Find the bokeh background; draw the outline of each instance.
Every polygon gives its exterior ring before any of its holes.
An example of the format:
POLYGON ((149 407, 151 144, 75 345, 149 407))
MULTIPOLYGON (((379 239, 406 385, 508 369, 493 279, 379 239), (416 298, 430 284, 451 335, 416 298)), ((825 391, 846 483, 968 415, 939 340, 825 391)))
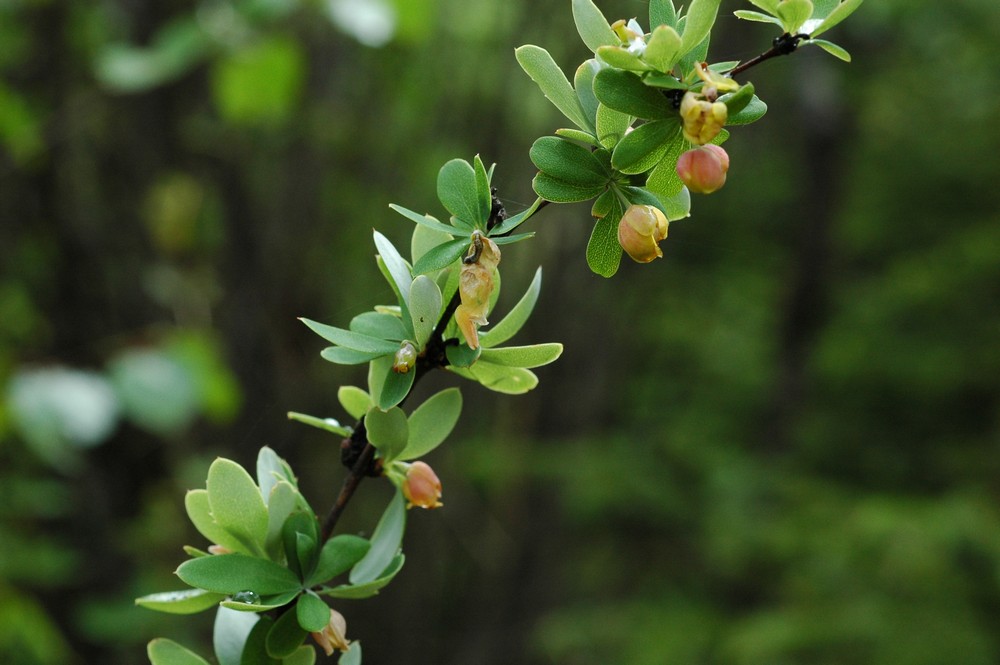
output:
MULTIPOLYGON (((1000 88, 1000 10, 994 0, 872 0, 829 35, 856 56, 850 66, 810 48, 749 72, 770 111, 760 123, 733 132, 729 183, 721 193, 696 199, 693 218, 672 225, 663 260, 643 267, 629 263, 610 281, 589 274, 583 257, 590 226, 587 206, 550 206, 529 224, 539 238, 504 251, 504 309, 517 300, 538 264, 545 274, 539 310, 519 340, 566 342, 566 352, 531 396, 503 397, 466 384, 466 410, 454 437, 428 459, 445 482, 445 510, 410 514, 406 569, 374 600, 338 604, 369 663, 426 664, 986 665, 1000 662, 1000 88)), ((209 462, 220 454, 250 466, 262 444, 291 460, 314 507, 330 505, 343 476, 335 437, 286 420, 287 410, 343 418, 334 396, 340 384, 363 384, 362 373, 320 360, 322 341, 295 320, 301 315, 342 326, 355 314, 391 297, 373 262, 372 226, 404 245, 412 225, 386 207, 390 201, 440 216, 433 186, 439 165, 456 156, 498 162, 495 183, 511 212, 531 203, 529 144, 564 123, 517 66, 512 51, 523 42, 544 45, 567 70, 588 56, 573 27, 568 1, 485 0, 4 0, 0 13, 0 662, 18 664, 142 663, 147 640, 165 635, 208 653, 212 618, 163 616, 132 605, 135 596, 183 586, 172 576, 185 544, 204 545, 183 514, 183 492, 203 485, 209 462)), ((768 47, 771 27, 737 21, 724 1, 711 59, 746 59, 768 47)), ((351 532, 370 529, 390 494, 384 483, 365 482, 342 525, 351 532)), ((642 0, 603 0, 608 18, 647 16, 642 0)), ((422 391, 456 383, 436 375, 422 391)))

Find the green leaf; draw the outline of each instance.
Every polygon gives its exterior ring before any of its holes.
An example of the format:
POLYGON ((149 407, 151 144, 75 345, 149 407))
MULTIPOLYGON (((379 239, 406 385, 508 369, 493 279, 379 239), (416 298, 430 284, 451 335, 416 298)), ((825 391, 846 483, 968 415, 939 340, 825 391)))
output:
POLYGON ((750 3, 772 14, 776 14, 778 5, 781 0, 749 0, 750 3))
POLYGON ((784 30, 790 34, 797 34, 802 26, 811 16, 813 12, 813 3, 809 0, 783 0, 777 7, 776 15, 781 19, 784 30))
POLYGON ((413 280, 410 295, 410 311, 417 347, 423 350, 437 324, 442 308, 442 295, 440 289, 434 281, 425 275, 420 275, 413 280))
POLYGON ((450 345, 446 347, 446 355, 450 366, 462 368, 470 366, 478 360, 482 349, 478 348, 474 350, 463 343, 458 345, 450 345))
POLYGON ((436 246, 425 253, 416 263, 413 268, 414 275, 423 275, 449 266, 459 259, 466 251, 469 246, 470 242, 467 238, 458 238, 436 246))
POLYGON ((281 594, 261 597, 260 601, 251 603, 232 600, 223 600, 220 604, 221 608, 224 608, 242 613, 258 613, 267 612, 284 606, 293 600, 298 595, 300 590, 297 589, 292 591, 281 594))
POLYGON ((149 609, 172 614, 191 614, 200 612, 216 605, 224 598, 225 594, 207 592, 201 589, 186 589, 188 590, 173 591, 150 594, 136 599, 135 604, 149 609))
POLYGON ((591 212, 591 216, 597 219, 603 218, 612 211, 614 203, 617 199, 617 192, 610 189, 597 198, 592 206, 591 212))
POLYGON ((348 651, 342 654, 338 663, 338 665, 361 665, 362 661, 362 651, 360 641, 355 641, 350 644, 348 651))
POLYGON ((321 358, 332 363, 344 365, 356 365, 366 363, 385 354, 381 353, 367 352, 359 351, 344 347, 333 346, 324 348, 320 353, 321 358))
POLYGON ((624 210, 620 201, 615 200, 611 212, 604 217, 598 220, 594 227, 587 246, 586 255, 588 265, 593 272, 604 277, 612 277, 617 271, 623 251, 617 239, 617 228, 624 210))
POLYGON ((596 59, 588 59, 579 66, 574 76, 574 86, 582 109, 588 121, 588 127, 594 127, 597 108, 599 103, 593 91, 593 81, 596 74, 602 67, 596 59))
POLYGON ((597 111, 596 122, 597 138, 606 149, 613 149, 624 136, 626 131, 631 125, 634 119, 632 116, 612 109, 604 104, 600 104, 597 111))
POLYGON ((280 665, 280 661, 269 655, 267 649, 267 637, 276 622, 269 617, 257 615, 261 618, 249 632, 239 661, 239 665, 280 665))
POLYGON ((676 171, 676 164, 681 154, 688 148, 688 143, 679 135, 671 144, 661 160, 648 176, 646 186, 654 194, 661 198, 674 196, 682 190, 684 186, 676 171))
POLYGON ((768 23, 774 24, 780 27, 782 26, 781 20, 776 17, 766 14, 749 10, 737 10, 733 12, 735 16, 741 19, 757 22, 768 23))
POLYGON ((423 215, 395 204, 390 204, 389 207, 393 210, 421 226, 450 235, 454 235, 456 231, 454 227, 443 223, 431 216, 427 215, 423 215))
POLYGON ((306 56, 301 45, 290 37, 274 37, 267 39, 245 41, 245 46, 226 49, 216 55, 210 78, 213 100, 223 118, 234 125, 277 125, 289 120, 301 99, 308 67, 306 56))
POLYGON ((367 411, 370 407, 372 403, 370 395, 360 388, 353 386, 343 386, 338 389, 337 399, 346 412, 354 419, 360 419, 367 411))
POLYGON ((437 183, 437 195, 443 205, 452 215, 473 227, 485 228, 486 219, 481 217, 477 179, 474 167, 464 160, 456 158, 449 161, 441 167, 438 174, 437 183))
POLYGON ((367 553, 352 569, 349 576, 349 580, 352 585, 359 585, 376 580, 396 557, 399 550, 405 528, 406 514, 402 492, 397 491, 381 517, 371 537, 371 546, 367 553))
MULTIPOLYGON (((287 611, 279 616, 267 632, 265 644, 267 655, 273 658, 282 659, 290 655, 300 647, 308 634, 299 624, 297 611, 287 611)), ((329 620, 329 610, 327 610, 327 623, 329 620)))
POLYGON ((700 45, 709 35, 716 18, 717 13, 721 0, 692 0, 685 16, 685 22, 681 40, 680 55, 684 55, 690 52, 700 45))
POLYGON ((393 407, 385 411, 375 408, 370 409, 364 418, 369 442, 377 449, 387 464, 406 448, 409 429, 405 413, 399 407, 393 407))
POLYGON ((735 114, 729 116, 726 124, 735 126, 749 124, 758 120, 766 114, 767 110, 767 105, 755 95, 743 109, 735 114))
POLYGON ((602 104, 626 114, 645 119, 669 119, 677 116, 669 101, 658 91, 645 85, 635 73, 616 69, 606 68, 597 73, 594 82, 595 94, 602 104))
POLYGON ((599 8, 590 0, 573 0, 572 5, 573 18, 580 36, 584 43, 591 51, 596 51, 601 45, 617 45, 620 41, 610 26, 607 20, 599 8))
POLYGON ((174 641, 164 638, 156 638, 147 644, 147 655, 152 665, 210 665, 207 661, 174 641))
POLYGON ((529 151, 529 156, 536 167, 544 173, 564 182, 580 187, 602 187, 610 180, 610 174, 603 164, 598 160, 590 150, 573 142, 553 136, 545 136, 536 140, 529 151))
POLYGON ((211 508, 209 503, 207 491, 202 489, 188 491, 185 497, 185 507, 189 518, 197 530, 209 541, 232 551, 250 554, 254 554, 255 550, 249 543, 245 543, 239 538, 230 533, 215 522, 211 515, 211 508))
POLYGON ((412 281, 410 266, 388 239, 377 231, 373 232, 374 241, 380 257, 389 273, 403 304, 408 306, 410 285, 412 281))
POLYGON ((458 374, 476 381, 488 389, 505 394, 523 394, 534 388, 538 382, 537 377, 528 369, 503 366, 481 360, 470 368, 453 370, 458 374))
POLYGON ((612 155, 612 165, 619 171, 626 174, 636 174, 643 173, 653 168, 662 158, 674 138, 680 134, 680 123, 673 120, 661 120, 644 123, 626 135, 616 146, 612 155))
POLYGON ((301 573, 300 578, 304 578, 313 571, 318 560, 319 550, 317 543, 318 536, 301 532, 295 532, 295 555, 299 564, 298 569, 301 573))
POLYGON ((388 374, 393 373, 392 368, 395 359, 390 354, 371 361, 368 372, 368 381, 369 393, 371 397, 372 404, 377 405, 381 399, 381 395, 384 389, 385 381, 388 374))
POLYGON ((348 570, 364 557, 371 545, 368 540, 357 536, 344 534, 336 536, 327 541, 322 548, 316 568, 307 581, 305 586, 310 587, 325 583, 348 570))
POLYGON ((249 547, 255 555, 265 555, 265 545, 268 529, 268 518, 267 509, 259 489, 252 478, 242 466, 228 459, 218 458, 210 465, 206 486, 212 517, 217 524, 249 547))
POLYGON ((452 431, 460 416, 462 405, 462 397, 458 388, 449 388, 433 395, 413 411, 408 420, 409 429, 407 445, 397 459, 405 461, 422 457, 440 445, 452 431))
POLYGON ((287 412, 288 419, 332 433, 338 436, 345 437, 350 436, 352 429, 342 425, 335 418, 320 418, 296 412, 287 412))
POLYGON ((545 96, 571 121, 583 130, 592 131, 576 94, 565 75, 546 50, 534 45, 524 45, 515 50, 516 59, 522 68, 539 87, 545 96))
POLYGON ((661 25, 665 25, 676 28, 677 18, 676 11, 674 6, 672 0, 650 0, 649 5, 649 20, 651 29, 661 25))
POLYGON ((480 362, 487 362, 508 367, 533 368, 548 364, 556 360, 562 353, 563 345, 559 343, 546 343, 540 344, 489 349, 484 349, 480 362))
POLYGON ((305 318, 299 318, 302 322, 321 337, 334 344, 365 353, 382 355, 393 354, 399 347, 398 343, 316 322, 305 318))
POLYGON ((249 635, 260 620, 269 621, 266 617, 253 613, 232 610, 221 606, 217 611, 213 629, 213 643, 214 651, 220 665, 241 665, 242 654, 249 635))
POLYGON ((605 186, 578 186, 555 178, 545 173, 541 172, 534 177, 532 184, 535 193, 544 200, 556 203, 570 203, 584 201, 597 197, 604 191, 605 186))
POLYGON ((282 528, 282 540, 288 566, 300 580, 311 571, 312 563, 309 551, 301 550, 305 556, 300 556, 300 546, 305 547, 309 543, 300 543, 299 534, 309 537, 313 544, 313 550, 319 536, 317 519, 311 512, 301 511, 295 511, 287 518, 282 528))
POLYGON ((239 554, 222 554, 185 561, 179 566, 176 573, 184 582, 192 586, 216 593, 233 594, 242 591, 252 591, 260 595, 277 594, 300 588, 302 583, 291 570, 265 559, 239 554))
POLYGON ((145 91, 178 78, 204 59, 212 50, 214 40, 203 28, 194 15, 188 14, 182 18, 171 21, 157 32, 148 48, 137 48, 121 44, 110 44, 99 53, 95 63, 95 74, 102 84, 114 91, 129 93, 145 91))
POLYGON ((407 331, 400 318, 391 314, 370 311, 354 316, 349 325, 350 331, 384 340, 401 341, 405 339, 407 331))
POLYGON ((612 67, 620 69, 638 72, 645 72, 653 69, 647 64, 637 55, 630 51, 626 48, 619 45, 613 46, 602 46, 597 51, 597 55, 606 63, 612 67))
POLYGON ((846 49, 834 43, 820 39, 811 39, 802 42, 803 45, 812 44, 818 46, 827 52, 845 62, 851 62, 851 55, 846 49))
MULTIPOLYGON (((299 648, 290 655, 281 660, 281 665, 315 665, 316 659, 316 650, 310 644, 305 644, 299 648)), ((343 657, 338 661, 338 665, 348 665, 343 657)), ((355 641, 351 646, 358 644, 355 641)))
POLYGON ((666 25, 660 25, 653 30, 649 39, 645 50, 642 56, 643 60, 657 70, 666 73, 671 71, 681 54, 682 40, 674 28, 666 25))
POLYGON ((273 560, 278 559, 281 549, 282 528, 287 519, 298 506, 298 492, 288 481, 282 480, 272 487, 268 502, 268 530, 265 545, 269 557, 273 560))
POLYGON ((564 138, 583 143, 597 148, 601 147, 597 141, 596 137, 589 133, 582 130, 567 128, 561 128, 554 131, 555 135, 564 138))
POLYGON ((299 626, 307 632, 320 632, 329 624, 331 614, 329 606, 315 594, 308 591, 300 595, 296 607, 296 614, 299 626))
POLYGON ((392 358, 388 357, 389 362, 383 382, 377 405, 381 410, 386 411, 400 403, 408 394, 414 382, 416 371, 411 371, 404 373, 395 372, 392 368, 392 358))
POLYGON ((420 274, 415 270, 416 264, 427 252, 432 250, 436 247, 449 242, 453 239, 452 234, 456 233, 454 228, 449 232, 445 232, 437 230, 419 224, 414 226, 414 229, 411 235, 411 255, 414 266, 413 272, 414 276, 420 274))
POLYGON ((473 163, 476 181, 476 188, 478 200, 478 214, 476 219, 480 222, 479 226, 484 229, 489 219, 492 208, 492 195, 489 176, 480 157, 477 153, 474 157, 473 163))
POLYGON ((503 319, 491 327, 489 331, 480 332, 480 343, 483 348, 492 348, 512 338, 526 323, 532 312, 540 292, 542 277, 542 269, 538 267, 532 281, 527 290, 518 302, 503 319))
POLYGON ((507 245, 523 241, 535 237, 535 232, 529 232, 527 233, 516 234, 505 236, 499 236, 492 238, 495 244, 500 246, 507 245))
POLYGON ((819 35, 829 30, 837 25, 853 13, 862 4, 863 0, 844 0, 826 16, 820 24, 809 33, 813 40, 819 35))
POLYGON ((754 96, 754 88, 752 83, 746 83, 740 87, 737 91, 723 95, 717 100, 722 102, 726 105, 728 116, 734 116, 745 108, 752 100, 754 96))
POLYGON ((331 588, 326 588, 319 592, 322 595, 347 599, 363 599, 375 595, 392 580, 402 567, 405 561, 404 555, 400 553, 394 557, 389 565, 373 581, 355 584, 346 584, 331 588))

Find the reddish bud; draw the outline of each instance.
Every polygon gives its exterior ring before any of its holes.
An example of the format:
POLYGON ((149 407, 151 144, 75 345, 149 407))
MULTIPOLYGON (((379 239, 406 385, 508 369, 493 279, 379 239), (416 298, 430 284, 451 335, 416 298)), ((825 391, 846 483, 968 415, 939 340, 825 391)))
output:
POLYGON ((349 648, 349 642, 346 638, 346 619, 338 612, 331 609, 331 616, 328 624, 322 631, 310 633, 318 644, 323 649, 327 656, 331 656, 335 650, 346 652, 349 648))
POLYGON ((658 243, 667 236, 668 222, 663 212, 654 206, 644 205, 631 205, 622 217, 618 227, 618 240, 622 247, 635 262, 646 263, 663 256, 658 243))
POLYGON ((680 178, 692 193, 709 194, 721 188, 726 183, 726 176, 729 166, 729 158, 725 150, 716 145, 707 145, 688 151, 681 155, 678 160, 676 169, 680 178))
POLYGON ((442 493, 442 484, 431 467, 424 462, 419 461, 411 463, 406 472, 405 480, 401 487, 403 493, 408 502, 407 509, 415 506, 427 509, 437 508, 443 506, 440 500, 442 493))

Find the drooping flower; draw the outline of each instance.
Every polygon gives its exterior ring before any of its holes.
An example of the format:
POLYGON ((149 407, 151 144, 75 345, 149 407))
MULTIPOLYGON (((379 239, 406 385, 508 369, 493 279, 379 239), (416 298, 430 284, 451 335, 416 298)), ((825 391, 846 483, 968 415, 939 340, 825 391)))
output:
POLYGON ((471 349, 479 348, 478 328, 488 323, 486 316, 489 308, 490 297, 494 289, 493 273, 500 261, 500 249, 494 242, 478 231, 474 231, 469 251, 463 259, 459 280, 459 290, 461 302, 455 313, 455 320, 471 349))
POLYGON ((663 212, 654 206, 646 205, 631 205, 620 220, 618 228, 618 240, 622 247, 633 260, 642 263, 647 263, 663 255, 658 243, 667 236, 668 228, 668 222, 663 212))
POLYGON ((408 502, 407 508, 418 507, 428 509, 438 508, 444 506, 440 500, 442 493, 442 486, 441 482, 431 467, 422 461, 417 461, 410 464, 406 472, 405 479, 401 486, 402 491, 408 502))
POLYGON ((330 619, 326 627, 321 631, 311 633, 314 639, 325 652, 327 656, 331 656, 335 649, 344 652, 348 650, 350 642, 346 637, 346 619, 338 612, 332 609, 330 619))

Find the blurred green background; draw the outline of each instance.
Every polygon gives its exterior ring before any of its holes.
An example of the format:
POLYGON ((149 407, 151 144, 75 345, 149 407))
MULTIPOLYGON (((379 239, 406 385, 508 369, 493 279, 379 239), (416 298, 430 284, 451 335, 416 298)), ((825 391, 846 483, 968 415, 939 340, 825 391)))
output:
MULTIPOLYGON (((729 183, 719 194, 695 200, 694 217, 672 225, 662 262, 625 265, 611 282, 590 274, 583 257, 590 226, 587 206, 551 206, 528 225, 539 239, 504 251, 504 310, 514 302, 540 263, 546 276, 539 310, 520 341, 565 341, 566 351, 532 396, 497 397, 467 383, 465 413, 451 442, 428 459, 445 482, 445 510, 410 513, 407 568, 372 601, 338 603, 369 663, 470 664, 980 665, 1000 662, 1000 213, 1000 10, 994 0, 871 0, 829 36, 855 55, 849 66, 811 48, 748 73, 771 110, 761 123, 733 132, 729 183)), ((322 342, 295 320, 300 315, 336 324, 391 297, 373 262, 372 226, 403 245, 412 226, 387 208, 389 202, 441 215, 433 190, 438 167, 452 156, 498 162, 495 183, 510 212, 531 203, 529 145, 563 123, 514 62, 513 47, 530 42, 547 47, 567 70, 588 56, 573 27, 568 2, 441 0, 103 0, 5 0, 0 12, 0 662, 16 664, 142 663, 147 640, 165 635, 208 653, 212 616, 174 617, 132 607, 134 596, 183 586, 172 575, 184 544, 204 545, 183 515, 183 492, 202 485, 209 462, 220 454, 251 465, 258 447, 269 444, 293 464, 314 507, 330 505, 343 476, 334 437, 285 420, 289 409, 340 418, 336 386, 364 381, 362 373, 321 361, 322 342)), ((745 59, 767 48, 771 28, 730 17, 744 3, 724 2, 711 59, 745 59)), ((368 482, 348 511, 345 530, 368 531, 390 495, 385 483, 368 482)), ((599 2, 609 19, 647 16, 642 0, 599 2)), ((421 392, 455 382, 436 375, 421 392)))

